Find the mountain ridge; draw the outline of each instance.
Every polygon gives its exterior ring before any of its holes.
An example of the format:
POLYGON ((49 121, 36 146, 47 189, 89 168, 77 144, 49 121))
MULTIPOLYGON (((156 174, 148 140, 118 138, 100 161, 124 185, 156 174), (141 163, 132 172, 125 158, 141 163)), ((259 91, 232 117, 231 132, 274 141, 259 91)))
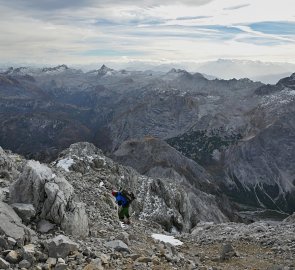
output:
MULTIPOLYGON (((1 121, 0 144, 14 151, 23 153, 30 157, 46 160, 55 159, 59 152, 74 142, 86 140, 95 144, 111 155, 115 151, 127 140, 142 140, 146 135, 170 142, 181 152, 199 163, 216 179, 218 184, 230 196, 237 191, 242 191, 239 187, 234 189, 228 184, 237 179, 231 177, 232 168, 223 161, 231 156, 237 157, 233 161, 240 161, 241 172, 234 174, 239 176, 235 184, 248 182, 253 196, 253 188, 242 172, 249 164, 247 160, 253 152, 249 150, 248 156, 243 156, 242 147, 248 145, 250 150, 253 141, 263 142, 265 138, 258 140, 259 136, 269 136, 268 140, 274 144, 282 139, 276 135, 280 131, 276 127, 272 135, 266 130, 277 121, 278 126, 282 126, 282 119, 287 119, 292 125, 292 117, 294 97, 294 75, 280 80, 276 85, 266 85, 246 79, 216 80, 208 80, 201 75, 175 69, 167 73, 145 72, 113 71, 112 76, 97 76, 97 73, 85 73, 79 70, 62 67, 63 72, 44 73, 29 80, 24 75, 1 73, 0 98, 0 117, 1 121)), ((293 149, 292 137, 282 133, 284 147, 293 149)), ((293 201, 287 198, 282 209, 290 212, 293 208, 293 201)), ((269 150, 260 145, 256 149, 262 149, 267 163, 273 162, 267 158, 269 150)), ((287 160, 287 154, 292 156, 292 152, 286 151, 281 153, 282 160, 287 160)), ((265 193, 275 200, 274 191, 262 189, 265 193)), ((267 165, 263 177, 272 179, 267 165)), ((290 176, 281 178, 288 181, 294 174, 290 170, 290 176)), ((281 163, 276 165, 285 172, 286 168, 281 163)), ((102 70, 109 72, 108 67, 102 65, 102 70)), ((291 128, 283 128, 287 132, 293 132, 291 128)), ((250 170, 253 177, 259 173, 250 170)), ((257 207, 262 205, 256 200, 257 207)), ((276 149, 269 144, 268 148, 276 149)))

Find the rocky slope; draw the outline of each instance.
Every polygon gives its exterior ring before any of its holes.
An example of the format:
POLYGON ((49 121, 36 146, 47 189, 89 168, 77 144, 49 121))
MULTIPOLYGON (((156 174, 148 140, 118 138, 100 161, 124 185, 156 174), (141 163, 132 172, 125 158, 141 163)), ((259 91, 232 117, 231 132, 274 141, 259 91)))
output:
MULTIPOLYGON (((221 210, 214 195, 195 189, 188 192, 187 187, 173 178, 168 179, 162 176, 145 176, 141 175, 133 169, 119 165, 103 155, 101 151, 97 149, 91 144, 83 143, 85 144, 74 144, 67 150, 61 153, 62 157, 57 161, 56 165, 60 166, 65 163, 73 163, 70 168, 76 172, 82 173, 85 176, 99 179, 104 178, 109 175, 108 183, 112 184, 114 188, 123 187, 133 190, 136 195, 137 199, 133 206, 135 215, 142 219, 149 219, 162 225, 167 230, 171 232, 172 228, 182 231, 189 231, 198 221, 211 221, 220 222, 228 220, 221 210), (99 171, 96 170, 96 166, 99 166, 99 171)), ((89 199, 95 201, 95 193, 93 198, 89 199)), ((79 188, 83 193, 82 187, 76 187, 79 188)), ((89 189, 84 186, 83 189, 89 189)), ((101 182, 98 184, 103 185, 101 182)))
MULTIPOLYGON (((175 188, 173 195, 177 192, 186 194, 177 184, 140 175, 131 168, 121 166, 103 155, 101 151, 89 143, 78 143, 63 151, 57 160, 48 165, 26 160, 20 156, 0 150, 0 168, 1 172, 0 203, 0 265, 1 269, 164 269, 259 269, 263 270, 282 269, 294 269, 294 234, 295 226, 293 217, 288 218, 285 222, 259 222, 251 224, 228 223, 216 224, 217 218, 212 222, 198 222, 207 218, 200 213, 194 214, 198 220, 192 229, 184 233, 164 231, 163 220, 169 220, 169 216, 177 215, 177 211, 171 202, 169 190, 175 188), (137 198, 132 207, 132 224, 127 228, 121 227, 116 214, 117 208, 111 195, 111 189, 119 186, 129 187, 136 192, 137 198)), ((207 208, 208 216, 212 209, 207 208)))

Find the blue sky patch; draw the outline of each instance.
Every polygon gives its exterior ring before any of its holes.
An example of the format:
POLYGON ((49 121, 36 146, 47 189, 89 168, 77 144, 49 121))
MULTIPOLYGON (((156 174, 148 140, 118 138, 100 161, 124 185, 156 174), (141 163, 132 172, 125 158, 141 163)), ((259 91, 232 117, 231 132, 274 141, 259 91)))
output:
POLYGON ((284 35, 295 35, 295 22, 278 22, 272 21, 274 22, 269 21, 271 22, 263 22, 253 23, 247 26, 251 27, 251 29, 267 34, 284 35))

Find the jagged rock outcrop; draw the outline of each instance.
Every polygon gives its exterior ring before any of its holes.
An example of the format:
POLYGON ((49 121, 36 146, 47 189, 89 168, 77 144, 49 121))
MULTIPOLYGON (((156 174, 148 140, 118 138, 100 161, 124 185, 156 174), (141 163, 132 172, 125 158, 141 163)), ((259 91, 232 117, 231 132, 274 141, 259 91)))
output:
POLYGON ((32 204, 36 211, 37 216, 42 219, 46 219, 60 225, 68 233, 83 236, 88 236, 88 223, 83 204, 79 203, 75 199, 73 187, 62 177, 58 176, 48 167, 36 161, 28 161, 27 165, 17 181, 10 187, 10 203, 19 203, 32 204))
POLYGON ((217 199, 213 196, 200 191, 191 187, 191 191, 180 184, 164 179, 143 178, 141 186, 137 194, 138 198, 134 206, 140 218, 150 220, 160 224, 168 231, 175 230, 184 231, 188 231, 201 221, 212 221, 218 223, 228 221, 228 217, 223 213, 217 199))
POLYGON ((0 234, 15 239, 19 245, 22 245, 28 242, 36 240, 35 239, 35 233, 24 225, 22 223, 20 218, 15 212, 12 207, 5 203, 0 201, 0 234))
MULTIPOLYGON (((102 152, 93 145, 88 143, 72 144, 70 148, 61 153, 60 157, 57 161, 53 163, 56 167, 61 167, 64 172, 69 172, 72 177, 68 177, 69 181, 77 178, 70 172, 77 172, 82 174, 82 179, 90 176, 92 183, 96 179, 106 179, 112 186, 115 189, 122 187, 130 189, 135 193, 137 200, 132 203, 133 210, 138 217, 156 222, 162 225, 166 230, 170 230, 174 227, 179 230, 188 231, 200 221, 209 221, 220 222, 228 220, 227 216, 223 213, 218 205, 219 201, 212 195, 208 194, 193 187, 186 188, 184 182, 179 182, 173 178, 169 180, 163 177, 152 177, 143 176, 130 168, 119 165, 103 155, 102 152)), ((97 205, 103 214, 109 208, 112 212, 116 209, 112 202, 110 194, 101 194, 102 187, 101 182, 97 184, 97 192, 93 189, 93 195, 90 193, 86 194, 85 199, 92 205, 97 199, 98 194, 104 197, 106 203, 97 205), (89 196, 93 196, 92 200, 89 196)), ((76 180, 81 182, 81 176, 76 180)), ((97 217, 96 220, 104 218, 102 217, 97 217)), ((88 216, 93 216, 90 212, 88 216)), ((87 209, 92 209, 88 206, 87 209)), ((89 188, 83 187, 87 190, 89 188)))
POLYGON ((18 215, 23 221, 28 223, 34 216, 35 218, 36 212, 34 206, 31 204, 15 203, 11 205, 18 215))
POLYGON ((13 162, 12 161, 1 147, 0 148, 0 165, 1 173, 2 177, 4 173, 6 170, 12 170, 13 166, 13 162))
POLYGON ((9 183, 14 180, 18 176, 23 164, 21 158, 17 155, 10 154, 4 151, 0 145, 0 181, 3 181, 9 183))

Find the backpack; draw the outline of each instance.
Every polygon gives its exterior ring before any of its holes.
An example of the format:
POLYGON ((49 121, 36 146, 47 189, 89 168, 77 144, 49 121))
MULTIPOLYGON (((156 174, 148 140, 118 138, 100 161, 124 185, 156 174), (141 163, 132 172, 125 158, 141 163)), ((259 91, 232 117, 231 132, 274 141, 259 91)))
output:
POLYGON ((134 196, 133 192, 130 192, 126 190, 122 189, 121 191, 120 189, 121 194, 127 199, 128 203, 131 203, 135 198, 136 200, 135 194, 134 196))

